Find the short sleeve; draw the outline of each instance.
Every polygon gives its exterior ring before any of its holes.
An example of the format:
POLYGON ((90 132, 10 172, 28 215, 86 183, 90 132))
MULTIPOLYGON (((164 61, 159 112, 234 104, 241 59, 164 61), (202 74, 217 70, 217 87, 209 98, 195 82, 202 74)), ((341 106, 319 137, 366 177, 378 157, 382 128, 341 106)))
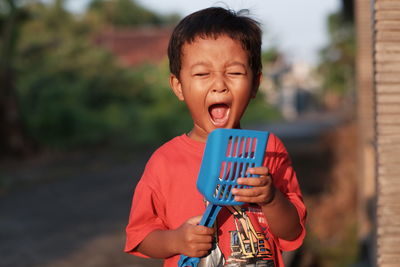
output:
POLYGON ((295 207, 297 211, 300 221, 301 229, 302 227, 301 232, 298 237, 294 240, 290 241, 278 238, 278 240, 277 244, 280 249, 284 251, 290 251, 298 249, 302 244, 305 237, 306 232, 305 227, 306 209, 304 204, 297 194, 290 193, 285 195, 287 196, 287 197, 290 201, 295 207))
POLYGON ((165 230, 167 228, 162 220, 163 206, 162 202, 154 190, 142 179, 136 187, 128 224, 126 228, 126 242, 124 251, 128 253, 143 257, 148 257, 136 251, 135 249, 144 239, 148 234, 155 230, 165 230))
POLYGON ((284 251, 290 251, 299 248, 302 244, 306 234, 305 223, 307 212, 303 200, 301 191, 298 182, 296 174, 292 166, 290 158, 286 149, 281 141, 275 136, 273 136, 272 149, 274 152, 276 157, 273 161, 269 163, 271 170, 275 186, 279 189, 294 206, 296 209, 298 214, 301 227, 302 227, 301 232, 295 240, 290 241, 278 238, 274 238, 278 247, 284 251))

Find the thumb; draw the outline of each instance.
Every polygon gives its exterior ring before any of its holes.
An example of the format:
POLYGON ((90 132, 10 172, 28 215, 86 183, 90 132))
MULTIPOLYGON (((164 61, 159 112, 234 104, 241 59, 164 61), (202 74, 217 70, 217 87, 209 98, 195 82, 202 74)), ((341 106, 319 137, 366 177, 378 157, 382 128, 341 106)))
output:
POLYGON ((202 216, 194 216, 196 217, 189 218, 187 221, 188 224, 194 225, 198 225, 200 223, 202 216))

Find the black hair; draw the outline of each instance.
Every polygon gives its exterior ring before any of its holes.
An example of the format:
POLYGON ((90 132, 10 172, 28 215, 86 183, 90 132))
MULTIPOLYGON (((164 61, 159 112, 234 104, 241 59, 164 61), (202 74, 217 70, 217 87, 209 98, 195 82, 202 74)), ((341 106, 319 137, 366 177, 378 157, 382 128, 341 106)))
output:
POLYGON ((182 47, 185 43, 193 43, 197 37, 204 38, 216 38, 222 35, 226 35, 235 40, 239 41, 248 55, 249 65, 252 70, 255 78, 262 71, 261 54, 262 33, 259 22, 242 14, 247 10, 242 10, 238 12, 220 7, 211 7, 193 13, 187 16, 180 21, 173 31, 169 43, 168 52, 170 72, 180 79, 182 47))

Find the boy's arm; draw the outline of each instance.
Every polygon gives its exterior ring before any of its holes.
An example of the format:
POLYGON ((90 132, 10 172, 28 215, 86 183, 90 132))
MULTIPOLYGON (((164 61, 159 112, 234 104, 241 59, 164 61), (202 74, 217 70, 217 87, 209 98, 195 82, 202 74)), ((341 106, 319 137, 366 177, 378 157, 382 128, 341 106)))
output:
POLYGON ((259 175, 257 178, 239 178, 237 183, 244 185, 252 186, 252 188, 244 189, 232 189, 232 192, 235 196, 235 200, 252 203, 257 203, 262 209, 263 213, 267 220, 270 228, 276 237, 289 241, 294 240, 300 235, 302 228, 297 210, 293 204, 286 198, 282 192, 273 185, 272 178, 267 167, 258 167, 249 169, 249 173, 259 175))
POLYGON ((212 243, 214 231, 214 228, 209 228, 204 226, 196 225, 200 222, 201 216, 197 216, 189 219, 178 228, 174 230, 156 230, 148 234, 141 243, 137 246, 135 250, 152 258, 167 258, 178 254, 182 254, 191 257, 200 257, 205 256, 212 247, 212 243))
MULTIPOLYGON (((261 206, 263 213, 267 220, 270 228, 273 233, 278 237, 285 240, 291 241, 296 239, 300 235, 302 228, 300 223, 300 219, 298 215, 297 210, 294 206, 284 195, 279 189, 274 188, 274 196, 270 202, 261 206)), ((273 183, 270 187, 274 187, 273 183)))

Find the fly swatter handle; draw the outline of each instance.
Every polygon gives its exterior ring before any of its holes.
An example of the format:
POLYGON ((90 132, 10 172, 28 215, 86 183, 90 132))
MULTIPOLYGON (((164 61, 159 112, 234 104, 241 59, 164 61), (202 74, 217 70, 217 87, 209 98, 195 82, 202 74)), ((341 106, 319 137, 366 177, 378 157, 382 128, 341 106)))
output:
MULTIPOLYGON (((216 219, 218 214, 222 207, 223 206, 215 205, 210 203, 207 207, 205 211, 199 224, 208 227, 212 227, 216 219)), ((200 258, 185 256, 187 255, 181 255, 178 265, 180 267, 184 267, 188 266, 193 267, 197 267, 198 264, 200 260, 200 258)))

